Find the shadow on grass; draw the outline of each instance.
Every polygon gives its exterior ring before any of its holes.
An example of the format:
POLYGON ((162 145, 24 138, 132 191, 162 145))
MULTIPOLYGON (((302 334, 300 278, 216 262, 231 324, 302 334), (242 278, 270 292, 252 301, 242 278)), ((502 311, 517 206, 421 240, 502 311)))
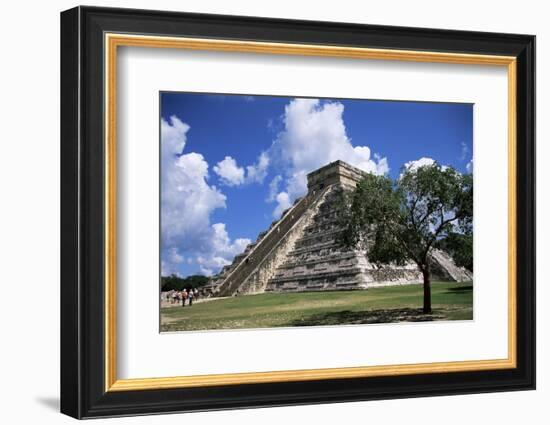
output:
POLYGON ((470 292, 474 291, 473 290, 473 285, 465 285, 463 286, 457 286, 448 288, 445 293, 454 294, 470 292))
POLYGON ((352 311, 348 310, 336 312, 331 312, 316 314, 306 318, 298 319, 290 322, 285 326, 314 326, 331 325, 354 324, 394 323, 397 322, 421 322, 439 320, 444 319, 444 316, 436 314, 423 314, 422 309, 404 308, 398 308, 396 309, 382 309, 359 311, 352 311))

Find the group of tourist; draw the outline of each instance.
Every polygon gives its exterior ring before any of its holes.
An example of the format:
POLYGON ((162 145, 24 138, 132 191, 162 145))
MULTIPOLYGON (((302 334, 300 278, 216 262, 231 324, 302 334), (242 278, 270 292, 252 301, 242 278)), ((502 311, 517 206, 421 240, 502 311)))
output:
POLYGON ((188 300, 188 306, 193 306, 193 301, 197 301, 199 297, 199 293, 198 289, 194 288, 190 288, 188 289, 184 289, 181 291, 172 290, 166 293, 166 300, 172 304, 178 304, 181 302, 183 308, 188 300))

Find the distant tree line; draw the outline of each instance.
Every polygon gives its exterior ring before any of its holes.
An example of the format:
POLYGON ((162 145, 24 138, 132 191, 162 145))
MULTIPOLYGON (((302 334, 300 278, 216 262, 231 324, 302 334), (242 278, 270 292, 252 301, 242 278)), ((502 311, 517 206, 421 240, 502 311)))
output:
POLYGON ((168 291, 173 290, 180 291, 184 289, 194 288, 199 288, 207 284, 210 278, 202 275, 194 275, 183 278, 180 277, 175 274, 173 274, 169 276, 161 276, 161 285, 162 291, 168 291))

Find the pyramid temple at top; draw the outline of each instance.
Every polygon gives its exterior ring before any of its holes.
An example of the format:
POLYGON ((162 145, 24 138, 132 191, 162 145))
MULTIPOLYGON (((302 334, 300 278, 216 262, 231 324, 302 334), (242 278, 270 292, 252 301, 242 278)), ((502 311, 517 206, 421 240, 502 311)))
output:
MULTIPOLYGON (((402 266, 393 265, 379 266, 368 262, 365 251, 346 249, 337 242, 342 230, 338 225, 336 204, 342 191, 352 190, 364 175, 363 171, 342 161, 335 161, 307 175, 308 191, 307 195, 295 201, 294 205, 283 213, 280 219, 273 222, 268 230, 260 233, 256 241, 248 245, 245 251, 235 257, 233 262, 216 275, 205 289, 213 296, 229 296, 267 292, 310 291, 365 289, 370 287, 397 284, 417 283, 422 281, 422 276, 413 262, 402 266)), ((456 266, 448 254, 435 249, 432 254, 432 268, 435 279, 451 281, 472 281, 472 275, 468 270, 456 266)))

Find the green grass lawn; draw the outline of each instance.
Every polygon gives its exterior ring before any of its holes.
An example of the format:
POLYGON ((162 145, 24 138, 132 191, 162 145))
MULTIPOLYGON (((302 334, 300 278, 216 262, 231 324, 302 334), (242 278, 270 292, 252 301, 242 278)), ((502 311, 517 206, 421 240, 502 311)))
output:
POLYGON ((423 293, 421 284, 373 288, 368 290, 348 291, 292 293, 269 293, 228 298, 199 303, 192 306, 161 308, 161 331, 171 331, 281 327, 356 324, 443 320, 472 320, 473 291, 472 283, 432 283, 432 315, 425 315, 421 312, 423 293))

